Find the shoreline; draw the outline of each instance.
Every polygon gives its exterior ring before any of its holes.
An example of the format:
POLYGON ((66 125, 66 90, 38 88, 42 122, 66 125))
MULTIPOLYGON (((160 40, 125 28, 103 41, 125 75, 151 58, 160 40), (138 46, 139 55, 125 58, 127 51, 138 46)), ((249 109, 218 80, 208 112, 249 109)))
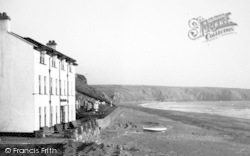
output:
POLYGON ((203 102, 194 101, 196 102, 150 102, 142 104, 139 104, 138 107, 141 107, 155 109, 173 111, 185 112, 192 113, 196 113, 207 114, 223 116, 228 117, 243 119, 250 119, 250 102, 248 102, 244 101, 244 102, 233 101, 227 102, 229 101, 222 101, 215 102, 211 101, 207 102, 201 101, 203 102))
MULTIPOLYGON (((198 156, 202 155, 206 156, 217 155, 223 155, 234 156, 243 148, 246 156, 250 154, 250 132, 249 134, 250 126, 248 126, 249 129, 243 131, 238 129, 235 127, 228 127, 226 128, 220 125, 221 121, 214 121, 209 123, 209 119, 213 120, 211 116, 207 116, 201 120, 195 120, 203 115, 197 116, 194 114, 160 110, 141 107, 137 106, 129 106, 125 107, 121 106, 123 110, 122 112, 108 128, 102 131, 101 136, 103 141, 113 146, 119 145, 125 153, 133 155, 165 155, 163 154, 172 155, 187 155, 198 156), (162 125, 168 128, 165 132, 143 132, 143 125, 162 125), (194 153, 194 151, 199 151, 199 153, 194 153), (203 121, 208 120, 208 123, 203 121)), ((222 118, 227 123, 231 123, 231 118, 222 118)), ((238 126, 241 125, 237 120, 238 126)), ((233 125, 235 121, 232 121, 233 125)))

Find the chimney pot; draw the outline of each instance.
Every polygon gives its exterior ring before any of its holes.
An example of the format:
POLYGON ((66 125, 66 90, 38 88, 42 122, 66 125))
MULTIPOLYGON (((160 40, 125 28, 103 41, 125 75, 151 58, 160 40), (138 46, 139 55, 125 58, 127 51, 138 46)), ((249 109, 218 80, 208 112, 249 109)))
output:
POLYGON ((4 13, 0 13, 0 31, 10 32, 10 17, 6 14, 8 13, 2 12, 4 13))
POLYGON ((6 19, 10 20, 10 17, 6 14, 8 13, 2 12, 4 13, 0 13, 0 20, 6 20, 6 19))
POLYGON ((51 48, 56 49, 56 45, 57 45, 55 41, 53 40, 49 40, 49 41, 46 45, 51 48))

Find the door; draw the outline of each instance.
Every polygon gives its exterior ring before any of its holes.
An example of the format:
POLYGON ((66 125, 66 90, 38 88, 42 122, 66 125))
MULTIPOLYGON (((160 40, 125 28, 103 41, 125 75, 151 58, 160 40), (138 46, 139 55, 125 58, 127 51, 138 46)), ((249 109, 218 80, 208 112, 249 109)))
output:
POLYGON ((41 121, 42 123, 41 119, 42 120, 41 107, 39 107, 39 129, 41 126, 41 121))
POLYGON ((46 127, 46 119, 47 121, 46 116, 46 107, 44 107, 44 127, 46 127))
POLYGON ((66 116, 65 111, 65 106, 61 106, 61 122, 65 122, 65 114, 66 116))
POLYGON ((53 125, 53 106, 51 106, 50 114, 50 118, 51 128, 53 125))

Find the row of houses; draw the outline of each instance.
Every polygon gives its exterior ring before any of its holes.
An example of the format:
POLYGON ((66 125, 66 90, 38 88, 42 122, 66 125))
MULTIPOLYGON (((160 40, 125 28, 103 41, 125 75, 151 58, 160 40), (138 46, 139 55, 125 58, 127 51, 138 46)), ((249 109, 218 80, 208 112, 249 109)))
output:
POLYGON ((32 133, 39 130, 43 127, 52 127, 57 124, 70 122, 76 120, 75 97, 75 68, 77 65, 76 60, 56 50, 57 45, 55 41, 51 40, 45 45, 29 37, 23 37, 15 33, 10 30, 11 18, 5 13, 0 13, 0 132, 32 133))

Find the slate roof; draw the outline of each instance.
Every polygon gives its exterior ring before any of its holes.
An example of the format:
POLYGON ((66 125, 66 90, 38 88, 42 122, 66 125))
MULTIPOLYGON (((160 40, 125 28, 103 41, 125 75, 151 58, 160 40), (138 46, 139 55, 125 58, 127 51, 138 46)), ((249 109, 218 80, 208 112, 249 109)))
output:
POLYGON ((48 53, 51 54, 56 55, 60 58, 63 58, 67 60, 68 61, 73 63, 73 65, 78 65, 74 59, 56 50, 41 43, 31 38, 27 37, 23 37, 19 35, 12 32, 10 32, 10 34, 19 38, 35 46, 33 47, 37 50, 44 50, 48 53))

